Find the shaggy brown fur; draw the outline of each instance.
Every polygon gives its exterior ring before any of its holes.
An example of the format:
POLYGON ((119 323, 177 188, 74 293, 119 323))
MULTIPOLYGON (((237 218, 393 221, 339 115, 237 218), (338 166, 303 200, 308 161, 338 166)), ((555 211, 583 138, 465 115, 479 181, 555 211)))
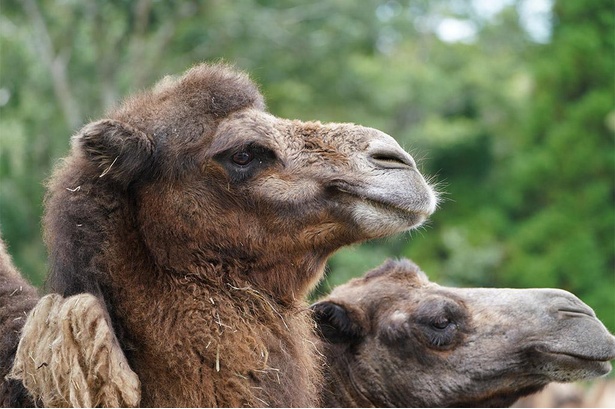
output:
POLYGON ((90 294, 80 294, 66 299, 56 294, 51 294, 42 298, 30 313, 23 329, 13 368, 10 376, 14 379, 20 379, 31 394, 45 407, 137 407, 140 401, 140 385, 137 375, 131 371, 108 320, 104 307, 98 299, 90 294))
POLYGON ((246 76, 225 66, 199 65, 177 79, 166 79, 154 89, 131 98, 104 119, 85 126, 74 138, 72 152, 50 179, 44 222, 45 236, 50 255, 50 289, 64 296, 88 292, 104 300, 115 331, 132 369, 137 373, 142 385, 142 404, 148 406, 310 406, 316 403, 320 366, 313 345, 309 313, 302 299, 322 274, 327 257, 341 245, 389 235, 417 226, 435 209, 435 195, 416 168, 413 160, 392 138, 376 130, 349 124, 304 123, 276 118, 265 112, 262 96, 246 76))
POLYGON ((602 376, 612 369, 609 360, 615 359, 615 339, 595 316, 590 308, 573 295, 563 290, 543 289, 514 290, 508 289, 467 289, 442 287, 429 281, 415 264, 405 261, 389 261, 361 278, 335 288, 329 296, 312 306, 322 336, 327 365, 322 403, 328 407, 483 407, 508 406, 521 397, 539 390, 550 382, 568 382, 602 376))
POLYGON ((19 340, 21 330, 26 320, 27 314, 37 302, 38 296, 36 289, 30 284, 24 280, 14 266, 3 241, 0 237, 0 386, 0 406, 4 407, 29 406, 33 404, 20 382, 14 380, 4 379, 11 369, 19 340))

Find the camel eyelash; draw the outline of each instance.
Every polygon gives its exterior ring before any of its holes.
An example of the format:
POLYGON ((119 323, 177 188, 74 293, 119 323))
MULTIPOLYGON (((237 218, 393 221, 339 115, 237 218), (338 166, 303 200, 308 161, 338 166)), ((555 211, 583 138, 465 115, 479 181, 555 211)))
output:
POLYGON ((439 348, 443 348, 449 345, 454 340, 457 328, 457 324, 450 322, 445 328, 434 327, 433 325, 426 331, 428 340, 430 344, 434 346, 439 348))

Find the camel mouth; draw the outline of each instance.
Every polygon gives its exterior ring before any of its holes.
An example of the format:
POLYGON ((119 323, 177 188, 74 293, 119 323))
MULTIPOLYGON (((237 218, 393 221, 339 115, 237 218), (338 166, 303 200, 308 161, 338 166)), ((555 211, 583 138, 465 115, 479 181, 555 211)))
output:
POLYGON ((599 357, 595 357, 584 355, 566 352, 562 352, 548 351, 549 354, 556 355, 566 356, 577 360, 591 362, 609 362, 615 358, 615 356, 599 357))
POLYGON ((546 348, 535 348, 539 353, 545 356, 547 356, 549 361, 563 368, 573 368, 580 369, 584 371, 592 373, 596 376, 600 376, 608 374, 612 369, 611 360, 615 359, 615 355, 612 351, 605 355, 598 355, 594 356, 572 352, 550 350, 546 348))
POLYGON ((388 213, 395 214, 402 219, 406 220, 414 225, 418 225, 425 221, 430 215, 434 213, 436 205, 436 199, 427 194, 427 200, 419 204, 412 202, 401 203, 403 202, 391 200, 396 196, 385 196, 381 194, 370 194, 369 189, 364 189, 358 186, 354 186, 345 182, 336 181, 327 188, 331 196, 344 196, 349 197, 360 203, 367 205, 383 213, 388 213))
POLYGON ((538 345, 534 347, 536 351, 543 354, 547 354, 557 356, 565 356, 573 358, 579 360, 583 361, 604 362, 608 362, 615 359, 615 349, 611 347, 602 350, 593 354, 591 353, 586 353, 571 351, 552 349, 547 345, 538 345))

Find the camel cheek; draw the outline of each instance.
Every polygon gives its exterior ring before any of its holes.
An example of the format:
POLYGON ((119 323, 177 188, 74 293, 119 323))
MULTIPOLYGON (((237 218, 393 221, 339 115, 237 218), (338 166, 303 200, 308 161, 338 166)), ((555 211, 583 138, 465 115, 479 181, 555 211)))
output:
POLYGON ((320 187, 315 181, 307 179, 305 180, 286 180, 272 176, 264 178, 253 186, 255 195, 268 201, 271 201, 286 205, 302 205, 313 200, 320 193, 320 187))

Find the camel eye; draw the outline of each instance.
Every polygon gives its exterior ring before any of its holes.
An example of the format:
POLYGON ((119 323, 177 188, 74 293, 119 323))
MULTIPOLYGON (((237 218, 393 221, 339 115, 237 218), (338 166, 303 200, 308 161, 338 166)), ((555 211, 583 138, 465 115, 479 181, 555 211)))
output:
POLYGON ((448 328, 452 323, 446 318, 439 318, 432 322, 431 325, 434 329, 439 330, 444 330, 448 328))
POLYGON ((231 158, 234 163, 241 166, 244 166, 250 163, 254 158, 254 154, 251 152, 246 151, 242 151, 234 154, 233 154, 231 158))
POLYGON ((440 319, 431 323, 431 331, 428 331, 428 340, 434 347, 439 348, 445 348, 451 344, 455 338, 456 331, 457 325, 447 319, 440 319))
POLYGON ((240 183, 249 179, 265 168, 274 164, 276 160, 276 154, 270 149, 253 144, 246 144, 244 145, 235 147, 219 153, 214 156, 215 160, 226 169, 231 181, 235 183, 240 183))

